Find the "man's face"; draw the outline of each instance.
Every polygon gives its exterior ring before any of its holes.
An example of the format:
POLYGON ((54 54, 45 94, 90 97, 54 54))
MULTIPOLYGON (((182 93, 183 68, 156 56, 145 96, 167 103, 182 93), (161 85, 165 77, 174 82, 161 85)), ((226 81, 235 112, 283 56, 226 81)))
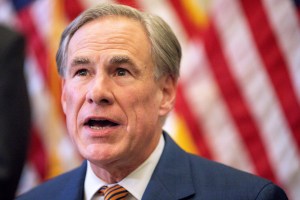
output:
POLYGON ((110 16, 87 23, 76 32, 70 41, 67 53, 68 54, 65 75, 62 82, 62 106, 66 115, 68 131, 82 156, 98 166, 106 166, 110 165, 134 167, 142 162, 149 156, 156 146, 162 130, 161 118, 167 114, 172 108, 175 96, 175 82, 169 77, 164 77, 156 81, 154 77, 154 65, 151 58, 151 46, 142 26, 137 22, 127 18, 110 16))

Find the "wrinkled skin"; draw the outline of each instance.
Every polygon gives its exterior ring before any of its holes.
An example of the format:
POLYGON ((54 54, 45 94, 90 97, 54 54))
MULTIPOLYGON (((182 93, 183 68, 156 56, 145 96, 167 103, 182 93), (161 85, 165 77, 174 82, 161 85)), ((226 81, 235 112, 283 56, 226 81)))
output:
POLYGON ((141 164, 154 151, 162 132, 163 118, 170 112, 174 103, 176 82, 169 76, 163 76, 157 81, 154 77, 154 66, 151 55, 151 45, 142 26, 136 21, 123 17, 111 16, 89 22, 80 28, 71 39, 69 45, 67 53, 67 64, 64 77, 62 81, 62 105, 66 118, 68 131, 72 139, 82 156, 91 162, 92 169, 98 177, 109 183, 120 181, 141 164))

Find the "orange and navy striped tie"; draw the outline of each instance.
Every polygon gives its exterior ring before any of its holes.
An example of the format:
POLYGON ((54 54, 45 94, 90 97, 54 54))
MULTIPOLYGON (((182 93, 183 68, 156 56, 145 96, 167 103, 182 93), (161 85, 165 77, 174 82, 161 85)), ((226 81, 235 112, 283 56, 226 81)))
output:
POLYGON ((104 195, 104 200, 124 200, 128 194, 128 191, 126 189, 119 185, 117 185, 110 187, 104 186, 100 188, 99 192, 104 195))

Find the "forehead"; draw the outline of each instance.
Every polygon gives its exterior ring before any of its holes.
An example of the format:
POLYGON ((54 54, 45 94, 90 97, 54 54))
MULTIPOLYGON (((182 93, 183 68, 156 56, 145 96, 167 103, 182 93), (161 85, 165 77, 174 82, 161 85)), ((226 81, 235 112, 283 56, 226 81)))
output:
POLYGON ((136 20, 121 16, 107 16, 105 17, 96 19, 85 24, 76 31, 73 36, 70 40, 68 48, 68 55, 75 53, 83 49, 88 48, 96 50, 100 50, 112 48, 112 49, 127 50, 133 53, 137 53, 141 52, 149 54, 151 46, 150 41, 142 24, 136 20))

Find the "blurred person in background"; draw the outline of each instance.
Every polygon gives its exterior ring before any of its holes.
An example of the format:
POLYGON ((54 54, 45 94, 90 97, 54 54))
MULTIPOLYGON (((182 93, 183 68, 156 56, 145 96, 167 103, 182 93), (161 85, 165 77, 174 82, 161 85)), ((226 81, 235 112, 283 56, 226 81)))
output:
POLYGON ((22 35, 0 24, 0 107, 0 200, 10 200, 14 198, 25 161, 29 137, 30 125, 30 108, 29 101, 24 73, 25 41, 22 35))

